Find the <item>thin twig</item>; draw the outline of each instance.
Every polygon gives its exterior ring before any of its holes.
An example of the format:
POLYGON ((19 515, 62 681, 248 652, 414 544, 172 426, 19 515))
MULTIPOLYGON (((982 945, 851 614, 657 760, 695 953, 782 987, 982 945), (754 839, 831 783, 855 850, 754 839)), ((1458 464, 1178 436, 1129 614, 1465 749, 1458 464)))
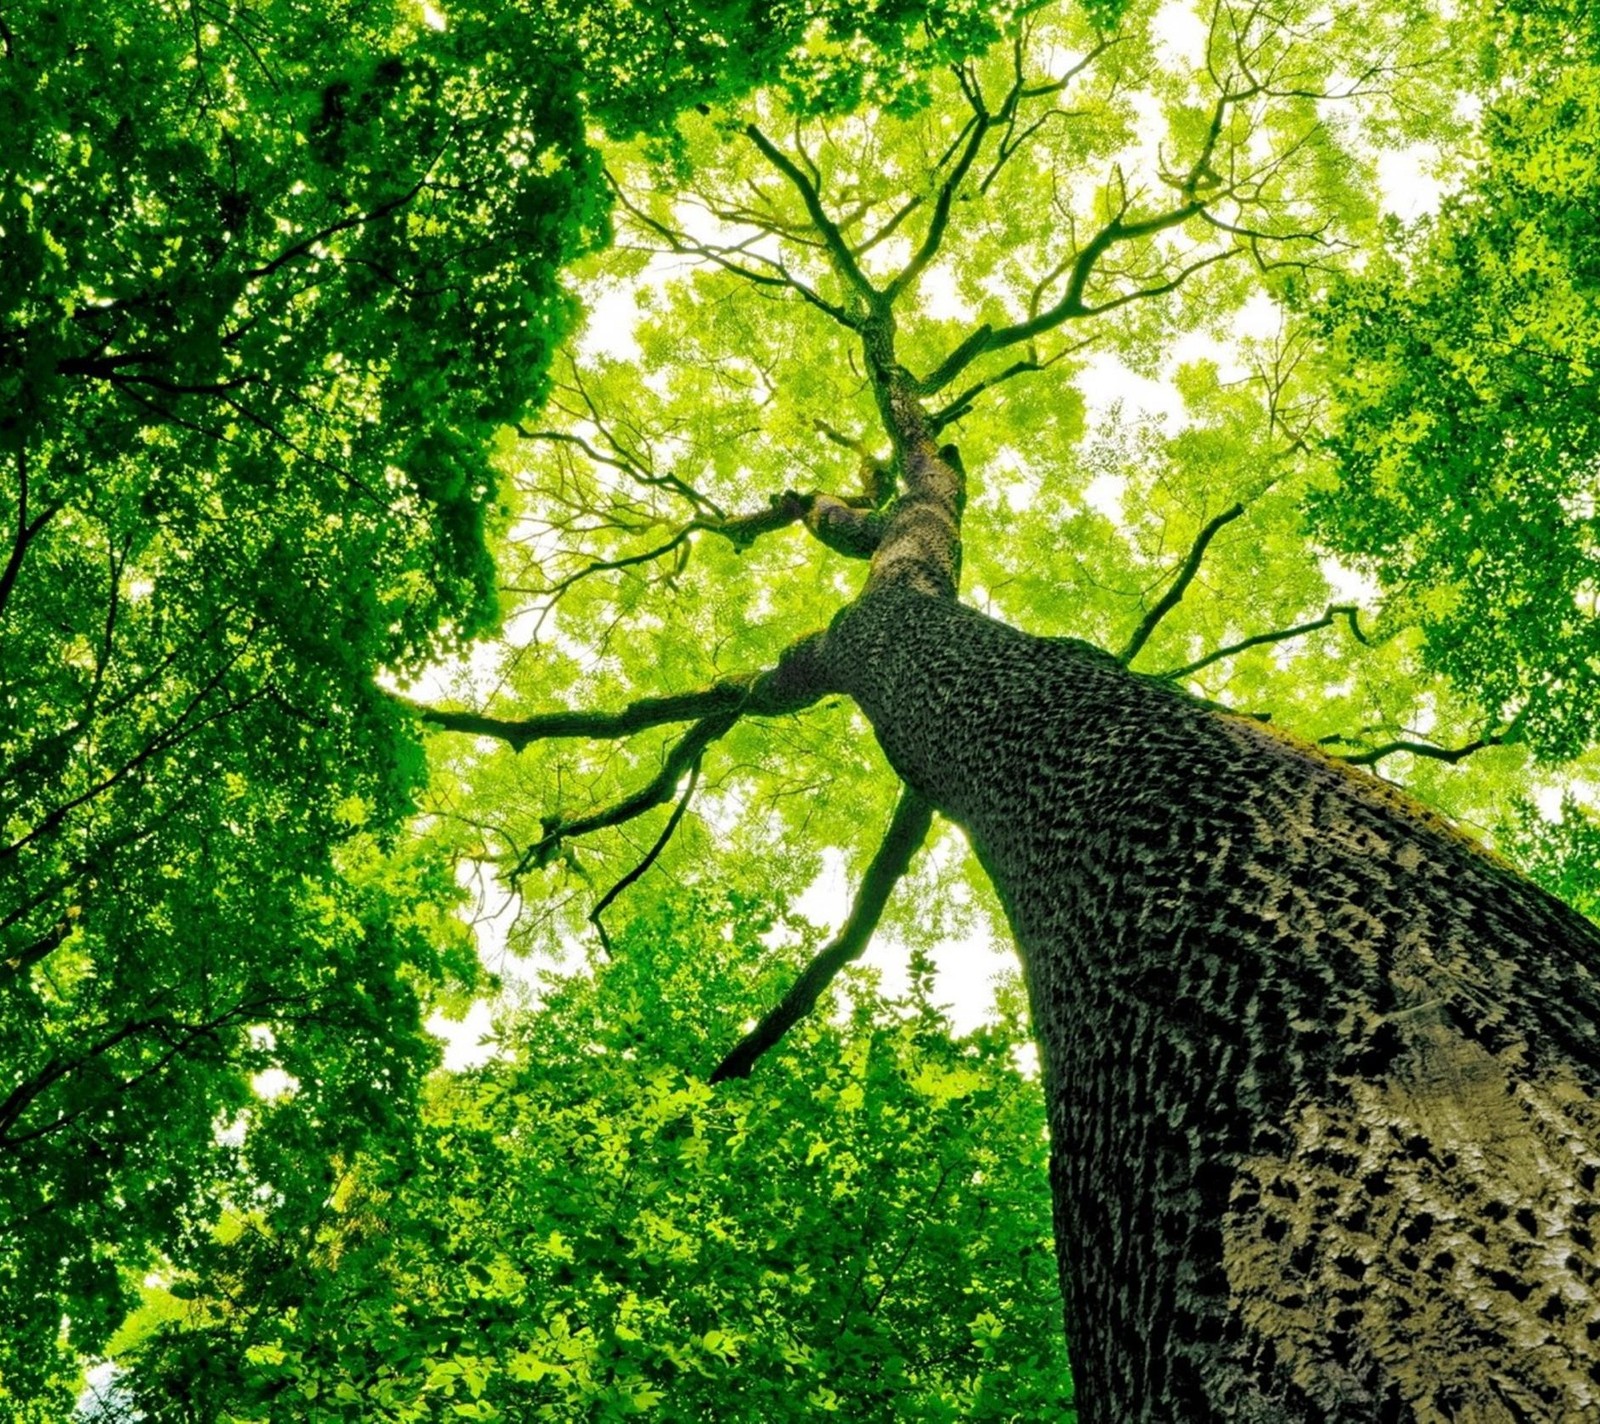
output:
POLYGON ((1316 619, 1285 629, 1254 635, 1214 651, 1186 665, 1162 671, 1154 676, 1170 680, 1188 676, 1219 661, 1232 657, 1251 648, 1285 641, 1332 625, 1336 618, 1342 616, 1348 620, 1353 635, 1363 646, 1370 646, 1370 641, 1360 628, 1358 620, 1359 611, 1354 605, 1330 605, 1323 615, 1316 619))

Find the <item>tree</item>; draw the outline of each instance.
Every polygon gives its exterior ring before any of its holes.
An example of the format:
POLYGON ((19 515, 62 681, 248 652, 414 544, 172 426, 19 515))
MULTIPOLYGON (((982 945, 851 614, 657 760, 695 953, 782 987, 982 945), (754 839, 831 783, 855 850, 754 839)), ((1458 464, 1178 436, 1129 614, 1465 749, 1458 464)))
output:
MULTIPOLYGON (((521 946, 612 924, 668 871, 702 895, 714 841, 739 889, 804 884, 821 843, 847 847, 861 877, 854 914, 763 1022, 710 1069, 724 1098, 867 940, 908 873, 929 919, 956 895, 955 841, 919 857, 940 815, 965 829, 1022 949, 1045 1071, 1069 1335, 1086 1417, 1513 1418, 1584 1410, 1595 1163, 1593 929, 1384 788, 1211 703, 1263 711, 1358 765, 1411 764, 1416 787, 1470 816, 1519 783, 1528 750, 1561 757, 1584 743, 1582 593, 1586 473, 1575 417, 1550 422, 1551 460, 1515 461, 1458 505, 1503 539, 1492 580, 1467 577, 1477 546, 1397 494, 1410 397, 1384 342, 1406 317, 1479 340, 1375 263, 1370 287, 1337 275, 1380 242, 1367 144, 1448 134, 1464 39, 1431 15, 1217 6, 1177 44, 1150 13, 1031 13, 979 60, 990 17, 880 5, 856 31, 848 7, 556 7, 443 17, 444 32, 388 9, 44 12, 0 32, 23 181, 4 191, 14 535, 3 578, 10 960, 6 1298, 23 1306, 1 1387, 28 1399, 71 1349, 97 1349, 148 1264, 225 1277, 337 1320, 340 1263, 398 1281, 366 1205, 400 1200, 402 1229, 478 1249, 497 1235, 439 1221, 443 1174, 514 1156, 517 1130, 448 1150, 415 1131, 419 996, 468 979, 441 844, 522 890, 521 946), (573 347, 534 411, 569 306, 554 270, 602 235, 599 169, 578 98, 622 140, 607 155, 624 241, 612 284, 664 253, 708 270, 658 291, 634 353, 573 347), (504 611, 509 635, 497 701, 414 716, 509 748, 439 753, 420 848, 396 838, 416 785, 400 709, 371 685, 374 667, 411 671, 504 611), (1259 293, 1288 313, 1235 374, 1186 345, 1183 428, 1097 411, 1064 378, 1106 366, 1158 372, 1178 340, 1227 325, 1259 293), (1329 587, 1324 550, 1368 558, 1392 593, 1377 615, 1329 587), (1549 584, 1517 579, 1506 555, 1531 526, 1559 531, 1549 584), (1506 595, 1562 658, 1558 685, 1531 682, 1506 595), (245 1202, 259 1203, 260 1252, 221 1252, 245 1202), (1354 357, 1331 412, 1316 336, 1354 357), (299 1082, 268 1102, 249 1081, 271 1063, 299 1082), (484 534, 499 542, 503 610, 494 609, 484 534), (363 1219, 327 1228, 348 1180, 363 1219), (1332 418, 1345 468, 1319 456, 1332 418)), ((1581 192, 1583 166, 1515 121, 1481 208, 1577 261, 1563 280, 1582 327, 1583 204, 1551 223, 1529 153, 1581 192)), ((1583 826, 1525 820, 1506 841, 1576 892, 1583 826)), ((1553 13, 1517 20, 1507 53, 1559 54, 1585 22, 1553 13)), ((421 1343, 456 1368, 418 1408, 483 1404, 450 1340, 421 1343)), ((279 1348, 200 1318, 237 1361, 270 1375, 279 1348)), ((1523 425, 1460 422, 1496 460, 1523 425)), ((1467 364, 1440 411, 1500 390, 1467 364)), ((355 1310, 351 1359, 372 1359, 381 1321, 355 1310)), ((1490 282, 1483 323, 1517 314, 1510 280, 1490 282)))
MULTIPOLYGON (((797 826, 803 817, 888 821, 846 929, 712 1076, 744 1074, 866 937, 936 813, 963 830, 998 896, 1024 964, 1049 1109, 1056 1227, 1074 1373, 1086 1420, 1578 1418, 1593 1402, 1593 1368, 1600 932, 1360 766, 1404 755, 1434 771, 1503 746, 1501 767, 1575 751, 1500 639, 1478 643, 1496 678, 1427 682, 1428 665, 1463 678, 1435 612, 1494 628, 1484 584, 1446 585, 1402 533, 1404 560, 1374 565, 1397 593, 1376 625, 1332 597, 1293 511, 1340 473, 1319 462, 1322 395, 1300 322, 1256 346, 1254 380, 1231 386, 1203 362, 1180 373, 1191 428, 1122 438, 1156 468, 1129 475, 1122 541, 1083 508, 1100 451, 1074 452, 1082 406, 1041 378, 1084 363, 1097 341, 1154 370, 1169 332, 1236 313, 1253 287, 1303 306, 1348 251, 1380 239, 1359 128, 1326 117, 1335 99, 1373 101, 1366 135, 1448 128, 1448 92, 1421 63, 1440 37, 1425 15, 1303 15, 1215 6, 1190 75, 1159 65, 1143 10, 1105 37, 1071 16, 1031 14, 1012 44, 949 71, 923 111, 811 125, 770 98, 683 125, 678 144, 611 159, 628 244, 697 260, 705 270, 657 295, 632 354, 574 354, 532 446, 504 561, 509 592, 534 598, 498 685, 551 711, 419 709, 426 724, 505 742, 521 761, 482 772, 480 801, 454 804, 489 861, 533 903, 604 866, 630 869, 582 894, 592 925, 664 854, 702 777, 718 782, 717 825, 797 826), (1220 592, 1201 606, 1202 570, 1268 581, 1246 629, 1220 592), (1308 734, 1297 740, 1180 689, 1245 692, 1308 734), (1138 106, 1165 119, 1166 137, 1142 180, 1124 155, 1138 106), (768 737, 823 768, 740 782, 739 767, 773 762, 768 737), (810 773, 851 786, 822 808, 781 793, 810 773), (876 778, 841 695, 865 718, 894 775, 876 778), (1362 686, 1316 700, 1320 672, 1354 663, 1362 686), (957 599, 964 575, 976 600, 1042 632, 1026 632, 957 599), (626 829, 672 805, 655 833, 630 848, 626 829), (1071 597, 1097 582, 1135 598, 1071 597), (1432 736, 1408 727, 1431 702, 1432 736), (813 535, 808 557, 782 531, 813 535)), ((1397 484, 1363 485, 1317 503, 1331 548, 1365 552, 1324 511, 1348 499, 1357 528, 1381 527, 1397 484)), ((1585 522, 1571 461, 1519 461, 1517 477, 1585 522)), ((559 904, 524 929, 529 943, 582 922, 559 904)), ((1517 549, 1516 503, 1473 507, 1517 549)), ((1544 633, 1581 661, 1591 615, 1544 633)), ((1365 416, 1344 390, 1347 442, 1405 399, 1365 416)))
POLYGON ((216 1131, 252 1104, 251 1076, 271 1064, 316 1084, 290 1116, 335 1151, 400 1114, 434 1051, 416 1023, 418 986, 472 978, 471 948, 422 905, 452 891, 448 869, 419 869, 404 892, 363 869, 412 803, 403 734, 370 681, 375 664, 412 665, 482 625, 494 602, 481 531, 494 502, 481 439, 539 398, 550 345, 567 318, 556 267, 603 236, 605 217, 568 67, 554 66, 539 89, 484 61, 493 29, 433 36, 409 6, 65 5, 11 13, 0 41, 9 176, 0 203, 6 545, 0 583, 4 843, 0 847, 5 1082, 0 1091, 0 1267, 6 1347, 0 1398, 47 1400, 67 1318, 66 1380, 114 1328, 155 1242, 172 1243, 211 1214, 229 1163, 216 1131), (446 417, 427 426, 403 413, 425 407, 446 417), (481 81, 463 85, 468 54, 481 81))

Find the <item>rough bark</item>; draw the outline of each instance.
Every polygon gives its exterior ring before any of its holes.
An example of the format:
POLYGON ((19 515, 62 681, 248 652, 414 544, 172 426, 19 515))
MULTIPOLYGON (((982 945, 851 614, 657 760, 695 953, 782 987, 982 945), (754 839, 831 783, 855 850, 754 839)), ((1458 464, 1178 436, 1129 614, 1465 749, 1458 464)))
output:
POLYGON ((1004 902, 1025 968, 1050 1107, 1053 1188, 1068 1331, 1085 1424, 1101 1421, 1536 1421, 1600 1419, 1600 1266, 1593 1238, 1600 1214, 1600 931, 1378 783, 1252 725, 1207 710, 1078 643, 1029 637, 898 578, 880 578, 815 649, 830 683, 859 702, 896 770, 941 813, 964 827, 1004 902))

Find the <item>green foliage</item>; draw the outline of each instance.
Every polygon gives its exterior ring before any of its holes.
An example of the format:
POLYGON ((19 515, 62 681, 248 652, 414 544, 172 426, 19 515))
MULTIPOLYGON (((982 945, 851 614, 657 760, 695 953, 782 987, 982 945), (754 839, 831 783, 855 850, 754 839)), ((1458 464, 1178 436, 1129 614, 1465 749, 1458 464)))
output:
POLYGON ((0 70, 0 123, 9 149, 0 202, 0 515, 12 534, 0 556, 0 925, 0 1033, 6 1077, 0 1084, 0 1399, 41 1391, 63 1318, 71 1349, 94 1352, 114 1328, 150 1249, 207 1212, 232 1169, 217 1126, 254 1109, 250 1077, 270 1059, 302 1081, 279 1126, 332 1144, 393 1123, 435 1051, 417 1028, 417 985, 475 975, 461 937, 425 908, 454 901, 450 872, 431 869, 379 893, 369 862, 409 807, 420 766, 404 728, 371 685, 376 666, 412 667, 496 615, 483 529, 494 500, 488 433, 535 401, 571 304, 556 282, 558 266, 605 235, 603 204, 568 68, 552 64, 532 87, 521 77, 514 19, 466 21, 436 35, 409 4, 186 6, 134 0, 112 6, 67 3, 9 13, 0 70))
POLYGON ((30 517, 58 508, 81 544, 96 535, 171 603, 199 603, 199 589, 175 587, 174 550, 186 550, 216 586, 275 585, 280 603, 259 611, 293 630, 300 659, 407 662, 427 652, 444 623, 469 633, 488 618, 481 527, 493 486, 481 446, 494 422, 515 417, 542 395, 541 375, 567 316, 555 269, 605 234, 594 156, 585 144, 571 69, 552 64, 533 88, 518 76, 512 53, 529 35, 468 18, 438 35, 400 3, 187 10, 152 2, 33 11, 11 36, 4 95, 12 171, 3 198, 5 457, 28 462, 30 517))
MULTIPOLYGON (((682 112, 742 98, 759 86, 771 86, 807 113, 843 113, 868 104, 901 111, 922 102, 928 72, 990 48, 1029 6, 1010 0, 997 4, 974 0, 885 0, 865 6, 846 0, 699 0, 695 3, 619 4, 612 0, 524 0, 551 37, 572 45, 583 67, 585 93, 591 110, 615 137, 668 133, 682 112)), ((1097 0, 1097 12, 1112 20, 1121 4, 1097 0)))
POLYGON ((1477 698, 1488 716, 1553 761, 1575 756, 1600 733, 1600 586, 1597 582, 1600 427, 1595 418, 1595 373, 1600 364, 1600 224, 1600 34, 1586 8, 1556 5, 1509 16, 1498 53, 1499 83, 1484 122, 1482 155, 1465 188, 1434 217, 1408 230, 1390 229, 1391 251, 1333 289, 1322 316, 1331 349, 1330 374, 1341 408, 1333 441, 1340 477, 1315 503, 1315 529, 1336 549, 1361 559, 1384 581, 1400 609, 1426 631, 1425 659, 1477 698))
POLYGON ((58 1342, 37 1323, 65 1315, 72 1349, 97 1353, 130 1306, 155 1242, 179 1256, 229 1200, 248 1200, 251 1190, 316 1190, 318 1155, 403 1136, 421 1075, 437 1060, 437 1046, 418 1026, 417 989, 435 981, 471 979, 475 971, 470 939, 443 907, 457 897, 448 864, 427 846, 386 858, 366 835, 348 839, 320 877, 295 868, 213 876, 204 860, 156 868, 149 894, 83 924, 30 980, 39 1005, 26 1037, 12 1018, 13 1041, 43 1065, 7 1102, 5 1306, 6 1387, 17 1400, 35 1397, 58 1342), (252 1082, 268 1072, 291 1090, 270 1101, 260 1098, 252 1082), (115 955, 117 934, 140 934, 142 957, 115 955))
MULTIPOLYGON (((582 98, 613 125, 664 125, 675 106, 778 75, 813 23, 794 11, 754 57, 722 41, 744 12, 720 6, 445 6, 443 16, 409 0, 67 1, 9 8, 0 24, 0 124, 8 156, 0 202, 0 769, 0 1412, 70 1389, 74 1356, 104 1345, 154 1251, 179 1259, 244 1170, 270 1185, 320 1153, 399 1133, 434 1047, 416 1028, 422 999, 467 992, 477 967, 451 919, 455 880, 431 845, 383 865, 423 770, 410 729, 373 682, 380 668, 408 676, 496 623, 500 605, 485 539, 501 515, 491 454, 496 430, 536 409, 574 306, 559 273, 608 235, 608 201, 582 98), (250 1082, 267 1065, 298 1080, 293 1096, 264 1107, 250 1082)), ((988 11, 956 7, 931 25, 930 55, 991 35, 988 11)), ((917 31, 925 7, 900 6, 862 41, 896 43, 917 31)), ((855 33, 840 9, 818 39, 855 33)), ((842 56, 795 69, 842 75, 842 56)))
POLYGON ((1043 1102, 1013 1061, 1026 1036, 1015 991, 1002 1021, 959 1039, 929 1001, 925 975, 904 1002, 886 999, 865 975, 853 979, 845 1012, 807 1023, 757 1081, 708 1088, 703 1077, 750 1013, 764 1007, 817 936, 801 922, 771 919, 767 906, 705 883, 659 901, 616 933, 617 960, 549 981, 544 1000, 501 1021, 498 1057, 474 1072, 435 1080, 424 1139, 415 1159, 354 1158, 314 1221, 266 1208, 230 1239, 219 1233, 199 1277, 185 1283, 186 1321, 156 1326, 123 1380, 154 1420, 202 1418, 399 1419, 609 1420, 645 1415, 658 1419, 1032 1420, 1067 1417, 1069 1395, 1049 1234, 1043 1102))
POLYGON ((1571 794, 1563 798, 1559 816, 1552 820, 1526 799, 1514 802, 1502 819, 1496 844, 1532 879, 1586 916, 1600 923, 1600 819, 1571 794))

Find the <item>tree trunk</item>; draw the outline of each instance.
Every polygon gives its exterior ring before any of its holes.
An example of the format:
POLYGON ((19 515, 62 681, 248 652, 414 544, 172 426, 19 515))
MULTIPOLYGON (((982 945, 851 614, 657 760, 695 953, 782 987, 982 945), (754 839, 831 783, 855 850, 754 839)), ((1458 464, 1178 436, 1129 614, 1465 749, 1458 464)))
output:
POLYGON ((1070 1349, 1086 1421, 1527 1421, 1600 1419, 1600 1273, 1594 1239, 1600 1150, 1600 931, 1387 788, 1248 722, 1211 712, 1080 643, 1032 638, 943 599, 888 581, 842 614, 825 640, 826 677, 862 707, 896 771, 968 834, 1004 903, 1024 965, 1049 1102, 1055 1218, 1070 1349))

